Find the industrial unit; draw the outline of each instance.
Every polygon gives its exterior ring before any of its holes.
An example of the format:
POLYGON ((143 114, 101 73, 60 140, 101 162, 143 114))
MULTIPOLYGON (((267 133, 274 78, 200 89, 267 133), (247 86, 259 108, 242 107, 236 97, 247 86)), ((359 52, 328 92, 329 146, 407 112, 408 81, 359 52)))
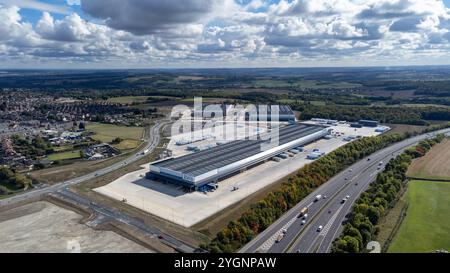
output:
POLYGON ((150 179, 160 180, 183 186, 191 190, 205 190, 205 188, 213 188, 218 186, 214 183, 238 173, 294 148, 311 143, 329 134, 331 130, 321 126, 298 124, 293 124, 279 128, 279 145, 264 151, 261 150, 261 145, 270 141, 260 137, 256 140, 239 140, 231 142, 203 151, 176 158, 169 159, 151 164, 150 169, 146 176, 150 179))
MULTIPOLYGON (((235 105, 230 105, 222 104, 220 105, 207 105, 200 111, 194 109, 194 114, 199 116, 208 117, 218 117, 215 115, 219 114, 215 111, 219 110, 222 117, 226 117, 226 116, 234 111, 240 111, 235 105), (215 106, 217 107, 210 107, 215 106)), ((278 108, 278 121, 283 122, 295 122, 296 118, 295 114, 291 108, 287 105, 276 105, 278 108)), ((257 116, 251 118, 260 121, 271 121, 272 117, 272 105, 256 105, 256 112, 257 116)), ((245 111, 245 120, 250 120, 250 113, 245 111)))

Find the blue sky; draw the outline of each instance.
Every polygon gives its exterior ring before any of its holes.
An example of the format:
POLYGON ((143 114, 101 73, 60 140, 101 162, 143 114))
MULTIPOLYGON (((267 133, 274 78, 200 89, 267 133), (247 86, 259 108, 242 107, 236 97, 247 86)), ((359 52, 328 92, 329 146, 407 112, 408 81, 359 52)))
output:
POLYGON ((450 0, 213 0, 44 0, 0 0, 0 68, 26 68, 39 66, 46 68, 116 68, 191 67, 250 67, 273 66, 337 66, 449 64, 450 56, 450 0))

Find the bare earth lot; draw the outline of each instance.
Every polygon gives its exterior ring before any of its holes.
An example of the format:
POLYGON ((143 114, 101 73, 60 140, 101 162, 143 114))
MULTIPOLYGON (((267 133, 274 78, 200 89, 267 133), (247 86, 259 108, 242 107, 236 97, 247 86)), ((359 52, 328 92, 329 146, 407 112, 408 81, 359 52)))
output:
POLYGON ((408 176, 420 178, 439 179, 439 178, 446 179, 450 179, 450 139, 445 139, 440 143, 433 148, 427 155, 414 161, 410 168, 408 170, 408 176))
POLYGON ((92 229, 85 225, 80 223, 82 216, 72 211, 57 206, 47 202, 36 202, 6 211, 0 213, 0 253, 17 252, 34 252, 48 252, 52 253, 69 252, 85 252, 89 253, 104 252, 122 253, 147 252, 152 252, 146 248, 111 231, 102 231, 92 229))

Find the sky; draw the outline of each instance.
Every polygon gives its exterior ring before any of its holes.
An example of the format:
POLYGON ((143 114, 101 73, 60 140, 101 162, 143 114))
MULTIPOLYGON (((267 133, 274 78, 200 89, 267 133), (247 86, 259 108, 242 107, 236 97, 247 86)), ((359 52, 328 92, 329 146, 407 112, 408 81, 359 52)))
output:
POLYGON ((66 69, 89 68, 187 68, 228 67, 296 67, 343 66, 450 65, 450 0, 163 0, 0 0, 0 68, 61 68, 66 69))

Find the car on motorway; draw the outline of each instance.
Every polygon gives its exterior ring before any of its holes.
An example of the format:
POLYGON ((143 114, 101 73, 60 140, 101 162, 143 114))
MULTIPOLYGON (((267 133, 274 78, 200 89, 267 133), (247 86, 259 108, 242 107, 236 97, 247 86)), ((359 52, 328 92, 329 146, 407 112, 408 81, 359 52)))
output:
POLYGON ((283 234, 286 234, 287 233, 287 229, 285 228, 283 228, 282 231, 283 234))
POLYGON ((318 202, 321 198, 322 200, 322 195, 316 195, 314 201, 314 202, 318 202))
POLYGON ((378 165, 381 166, 384 164, 383 161, 380 161, 378 165))
POLYGON ((305 215, 304 213, 303 219, 306 220, 308 216, 307 212, 305 215))
POLYGON ((341 201, 341 205, 342 204, 344 203, 351 197, 347 195, 348 196, 344 197, 341 201))
POLYGON ((323 227, 321 224, 317 229, 317 233, 318 232, 322 231, 323 227))
POLYGON ((306 224, 306 220, 302 220, 301 223, 301 225, 305 225, 306 224))

